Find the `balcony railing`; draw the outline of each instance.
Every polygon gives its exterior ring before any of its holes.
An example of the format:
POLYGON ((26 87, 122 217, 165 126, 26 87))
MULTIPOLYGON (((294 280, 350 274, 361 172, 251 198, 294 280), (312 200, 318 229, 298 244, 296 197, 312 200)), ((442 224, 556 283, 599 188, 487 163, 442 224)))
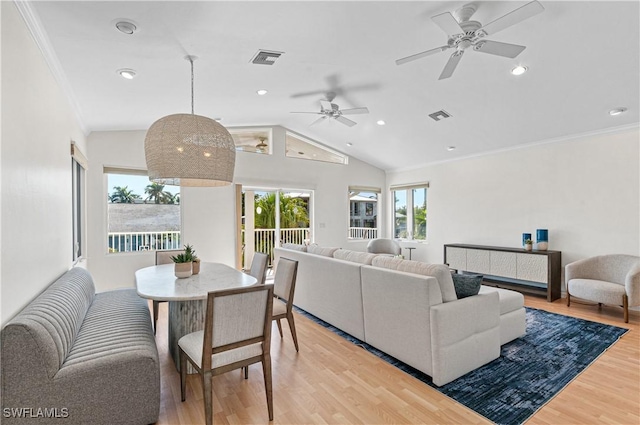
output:
POLYGON ((377 238, 377 228, 357 227, 349 227, 349 239, 373 239, 377 238))
POLYGON ((108 242, 109 252, 128 252, 154 250, 181 249, 181 241, 181 236, 180 231, 171 231, 167 232, 112 232, 108 233, 108 242))

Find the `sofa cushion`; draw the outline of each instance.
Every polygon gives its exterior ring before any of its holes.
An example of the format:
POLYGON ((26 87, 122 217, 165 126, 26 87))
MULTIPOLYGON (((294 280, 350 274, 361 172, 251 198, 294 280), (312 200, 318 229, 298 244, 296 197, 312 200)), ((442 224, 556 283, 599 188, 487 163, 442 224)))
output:
POLYGON ((501 316, 508 313, 524 308, 524 297, 522 293, 511 290, 500 288, 493 287, 482 285, 480 289, 479 294, 487 294, 493 292, 497 292, 499 296, 500 312, 501 316))
POLYGON ((282 246, 282 248, 286 249, 299 251, 303 252, 307 252, 307 246, 305 245, 300 244, 284 243, 282 246))
POLYGON ((363 252, 339 249, 332 254, 334 258, 353 262, 367 265, 371 265, 373 260, 376 256, 376 254, 369 253, 363 252))
POLYGON ((435 277, 441 290, 443 302, 448 302, 457 300, 455 289, 449 268, 443 264, 429 264, 421 262, 409 260, 405 260, 396 257, 376 256, 372 262, 373 266, 396 270, 411 273, 435 277))
POLYGON ((470 296, 477 295, 479 292, 481 284, 483 277, 482 275, 468 274, 452 274, 452 277, 456 294, 458 299, 464 298, 470 296))
POLYGON ((333 257, 334 252, 338 250, 340 248, 336 247, 322 247, 316 244, 312 244, 307 247, 307 252, 318 255, 322 255, 328 257, 333 257))

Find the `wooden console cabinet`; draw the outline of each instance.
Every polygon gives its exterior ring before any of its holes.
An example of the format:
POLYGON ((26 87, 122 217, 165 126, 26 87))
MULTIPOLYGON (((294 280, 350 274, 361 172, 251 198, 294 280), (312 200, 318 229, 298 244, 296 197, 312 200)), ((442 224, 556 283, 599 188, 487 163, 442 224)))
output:
POLYGON ((561 251, 527 251, 523 249, 477 245, 455 244, 445 244, 444 249, 444 261, 451 268, 463 272, 483 274, 484 284, 530 293, 546 296, 548 302, 552 302, 561 297, 561 251))

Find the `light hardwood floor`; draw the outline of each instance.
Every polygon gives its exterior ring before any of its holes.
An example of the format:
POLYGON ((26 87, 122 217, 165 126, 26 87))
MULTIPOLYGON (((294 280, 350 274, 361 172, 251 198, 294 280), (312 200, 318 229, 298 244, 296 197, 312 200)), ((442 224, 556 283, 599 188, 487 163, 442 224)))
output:
MULTIPOLYGON (((274 410, 274 424, 490 424, 487 420, 428 386, 300 315, 296 315, 296 326, 301 351, 296 354, 286 321, 283 325, 284 339, 280 338, 275 324, 272 333, 272 353, 274 410)), ((628 325, 622 321, 622 309, 574 304, 568 309, 564 299, 548 304, 544 298, 525 296, 527 306, 627 328, 631 330, 529 420, 526 424, 640 424, 640 316, 632 312, 628 325)), ((244 380, 239 369, 214 378, 214 424, 269 424, 261 369, 258 363, 250 367, 249 380, 244 380)), ((190 375, 187 382, 187 401, 181 403, 179 376, 167 349, 166 303, 161 303, 157 341, 161 363, 161 409, 158 425, 204 424, 204 417, 201 384, 197 375, 190 375)))

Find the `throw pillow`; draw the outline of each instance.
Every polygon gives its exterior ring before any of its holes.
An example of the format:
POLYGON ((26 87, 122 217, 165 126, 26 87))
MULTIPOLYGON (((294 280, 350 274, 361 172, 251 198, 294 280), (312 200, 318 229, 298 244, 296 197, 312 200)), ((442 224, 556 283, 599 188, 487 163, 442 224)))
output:
POLYGON ((463 274, 452 274, 453 281, 457 298, 459 299, 479 294, 480 287, 483 279, 483 275, 463 274))

